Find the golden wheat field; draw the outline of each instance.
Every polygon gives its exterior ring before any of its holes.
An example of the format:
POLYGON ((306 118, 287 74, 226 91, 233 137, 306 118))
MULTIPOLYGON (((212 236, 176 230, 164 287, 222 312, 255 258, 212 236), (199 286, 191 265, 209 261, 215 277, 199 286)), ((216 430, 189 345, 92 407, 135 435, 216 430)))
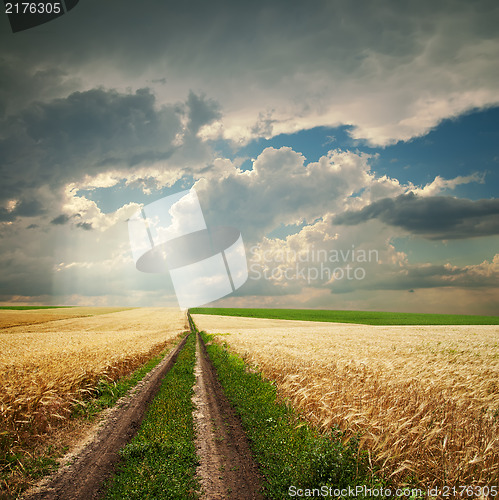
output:
POLYGON ((58 420, 64 419, 72 405, 91 391, 99 379, 106 378, 112 380, 133 370, 154 355, 162 351, 177 336, 188 328, 185 313, 175 309, 155 308, 126 309, 122 308, 75 308, 68 309, 17 311, 0 311, 0 436, 9 437, 7 441, 19 444, 30 435, 46 431, 58 420))
POLYGON ((0 310, 0 329, 4 329, 8 327, 32 324, 36 324, 64 319, 76 318, 80 318, 122 311, 127 310, 132 308, 102 307, 70 307, 66 308, 43 309, 21 310, 7 310, 9 309, 0 310))
POLYGON ((193 315, 199 330, 225 335, 216 337, 217 342, 226 342, 232 350, 260 369, 265 377, 275 381, 281 395, 289 399, 309 421, 324 428, 338 426, 349 436, 360 435, 360 448, 368 452, 371 464, 396 483, 401 484, 410 479, 429 486, 499 485, 499 326, 377 326, 198 315, 193 315))

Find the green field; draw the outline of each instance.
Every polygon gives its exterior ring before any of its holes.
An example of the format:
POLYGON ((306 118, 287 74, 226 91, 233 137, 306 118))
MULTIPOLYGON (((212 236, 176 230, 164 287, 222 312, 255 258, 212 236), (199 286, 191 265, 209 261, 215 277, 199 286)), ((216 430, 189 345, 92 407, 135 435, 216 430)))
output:
POLYGON ((499 324, 499 316, 458 315, 382 312, 366 311, 330 310, 286 309, 261 309, 239 308, 192 308, 190 314, 204 314, 230 316, 311 321, 352 323, 374 325, 492 325, 499 324))

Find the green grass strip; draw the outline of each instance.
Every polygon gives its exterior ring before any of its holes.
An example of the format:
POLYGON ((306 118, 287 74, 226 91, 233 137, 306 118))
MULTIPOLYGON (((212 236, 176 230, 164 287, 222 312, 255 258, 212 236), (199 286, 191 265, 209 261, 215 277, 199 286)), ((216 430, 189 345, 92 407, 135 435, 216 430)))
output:
POLYGON ((277 319, 330 322, 335 322, 377 325, 485 325, 494 325, 499 324, 499 316, 456 315, 442 314, 403 313, 387 312, 363 311, 327 310, 287 309, 256 309, 234 308, 192 308, 190 314, 205 314, 231 316, 277 319))
POLYGON ((174 365, 164 378, 158 394, 150 406, 137 434, 128 445, 120 451, 122 459, 115 475, 109 483, 104 499, 152 499, 156 500, 169 499, 179 500, 196 498, 195 492, 198 487, 195 477, 195 470, 198 462, 194 445, 193 404, 191 399, 193 394, 195 354, 195 336, 191 334, 174 365))
MULTIPOLYGON (((260 373, 249 372, 243 360, 239 356, 229 353, 225 344, 210 343, 207 347, 208 353, 215 367, 226 396, 240 416, 256 460, 265 478, 264 491, 267 498, 278 499, 290 498, 290 487, 303 489, 302 496, 306 496, 305 489, 312 491, 313 488, 327 488, 328 493, 337 489, 369 485, 374 487, 382 483, 369 476, 366 457, 358 453, 357 440, 352 440, 346 445, 342 444, 342 434, 338 429, 325 434, 301 421, 291 406, 279 401, 275 387, 271 382, 264 380, 260 373)), ((204 342, 210 342, 214 337, 201 332, 204 342)), ((355 498, 365 498, 360 495, 355 498)))

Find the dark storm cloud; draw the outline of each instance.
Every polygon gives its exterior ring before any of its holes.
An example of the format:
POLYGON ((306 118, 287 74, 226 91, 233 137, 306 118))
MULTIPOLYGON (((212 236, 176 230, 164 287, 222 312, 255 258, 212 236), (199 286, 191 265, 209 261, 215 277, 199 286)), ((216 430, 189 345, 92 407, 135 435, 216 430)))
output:
POLYGON ((222 117, 219 103, 211 99, 207 99, 203 96, 198 96, 191 91, 189 94, 186 105, 188 109, 188 122, 187 127, 191 133, 195 135, 203 125, 210 123, 222 117))
MULTIPOLYGON (((383 78, 383 71, 399 67, 422 55, 435 64, 447 63, 455 58, 461 48, 469 47, 469 40, 490 40, 497 35, 498 3, 492 0, 481 0, 479 5, 462 0, 406 2, 402 3, 395 0, 350 2, 346 0, 318 0, 312 4, 299 0, 236 2, 228 0, 176 2, 117 0, 113 1, 85 0, 77 9, 42 28, 47 34, 41 38, 39 28, 14 35, 9 32, 7 20, 2 18, 6 28, 0 40, 0 57, 5 53, 7 88, 12 90, 0 97, 6 107, 8 98, 16 103, 28 101, 48 92, 53 84, 53 72, 65 68, 56 84, 60 85, 73 73, 72 69, 94 64, 98 67, 109 65, 126 77, 135 77, 153 68, 168 82, 193 75, 200 82, 209 86, 224 79, 232 80, 237 84, 258 81, 264 88, 274 86, 294 75, 306 75, 320 69, 331 75, 352 74, 383 78), (379 74, 372 74, 368 59, 373 53, 384 57, 373 62, 379 74), (31 81, 38 74, 38 82, 31 81)), ((487 81, 498 75, 493 65, 488 65, 487 81)))
POLYGON ((61 214, 50 221, 51 224, 56 225, 63 225, 69 222, 70 218, 70 217, 64 214, 61 214))
POLYGON ((17 217, 15 214, 2 207, 1 209, 0 207, 0 222, 10 222, 14 221, 17 217))
MULTIPOLYGON (((126 169, 167 159, 182 146, 178 142, 174 144, 179 134, 188 134, 190 149, 194 150, 199 140, 195 135, 199 128, 220 116, 216 103, 191 92, 186 103, 157 107, 154 95, 146 88, 126 95, 113 90, 94 89, 84 92, 75 92, 66 98, 35 103, 14 116, 9 117, 0 122, 1 130, 6 131, 0 138, 0 173, 3 181, 0 188, 0 201, 28 197, 27 191, 46 185, 52 190, 71 182, 77 181, 87 174, 94 175, 115 168, 126 169), (188 124, 188 130, 184 130, 182 119, 185 114, 188 124)), ((39 201, 22 201, 11 213, 4 209, 0 216, 4 220, 13 220, 17 216, 31 216, 41 213, 42 208, 39 201)))
POLYGON ((11 222, 15 220, 19 217, 33 217, 44 214, 45 210, 42 205, 38 200, 22 200, 18 202, 12 210, 8 210, 5 208, 0 208, 0 222, 11 222))
POLYGON ((37 200, 23 200, 17 204, 14 210, 14 213, 19 216, 28 217, 34 217, 43 214, 45 211, 41 203, 37 200))
POLYGON ((369 205, 358 211, 350 211, 337 215, 334 220, 335 224, 352 225, 357 225, 372 219, 377 219, 389 225, 401 228, 415 234, 423 236, 428 239, 459 239, 499 234, 499 199, 473 201, 468 199, 461 199, 441 196, 429 197, 422 197, 410 193, 393 198, 384 198, 369 205))
MULTIPOLYGON (((79 214, 74 214, 73 216, 69 216, 65 214, 61 214, 50 221, 51 225, 64 225, 70 222, 71 219, 81 217, 81 215, 79 214)), ((84 230, 92 230, 93 228, 91 223, 85 222, 79 222, 75 224, 75 226, 84 230)))
POLYGON ((38 103, 23 111, 17 119, 17 128, 22 129, 29 146, 34 148, 53 165, 61 168, 61 174, 71 170, 70 160, 85 160, 90 168, 95 168, 96 157, 102 165, 109 160, 122 162, 128 165, 136 164, 141 154, 154 154, 154 159, 170 156, 172 149, 171 142, 180 128, 179 114, 172 108, 164 107, 158 110, 154 108, 155 98, 147 89, 142 89, 133 94, 121 94, 115 91, 107 91, 100 89, 94 89, 89 91, 73 93, 65 99, 58 99, 45 103, 38 103))
MULTIPOLYGON (((24 106, 33 99, 54 98, 74 86, 76 82, 69 73, 54 65, 46 68, 41 68, 36 65, 32 65, 10 54, 2 56, 2 49, 0 49, 0 119, 10 106, 13 111, 24 106)), ((6 46, 15 47, 12 43, 12 39, 10 44, 6 41, 6 46)))

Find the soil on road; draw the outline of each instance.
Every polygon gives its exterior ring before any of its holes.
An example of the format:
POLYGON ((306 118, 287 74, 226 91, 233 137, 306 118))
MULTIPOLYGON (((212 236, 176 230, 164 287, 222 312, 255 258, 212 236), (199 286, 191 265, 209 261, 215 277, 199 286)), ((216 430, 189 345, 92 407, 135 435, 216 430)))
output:
POLYGON ((194 413, 194 420, 197 431, 196 447, 200 463, 197 473, 203 490, 202 499, 207 500, 241 500, 264 499, 259 492, 261 486, 261 478, 256 465, 252 458, 247 438, 242 428, 240 420, 227 400, 220 385, 214 368, 207 355, 205 347, 198 334, 195 371, 196 379, 193 401, 197 409, 194 413))

